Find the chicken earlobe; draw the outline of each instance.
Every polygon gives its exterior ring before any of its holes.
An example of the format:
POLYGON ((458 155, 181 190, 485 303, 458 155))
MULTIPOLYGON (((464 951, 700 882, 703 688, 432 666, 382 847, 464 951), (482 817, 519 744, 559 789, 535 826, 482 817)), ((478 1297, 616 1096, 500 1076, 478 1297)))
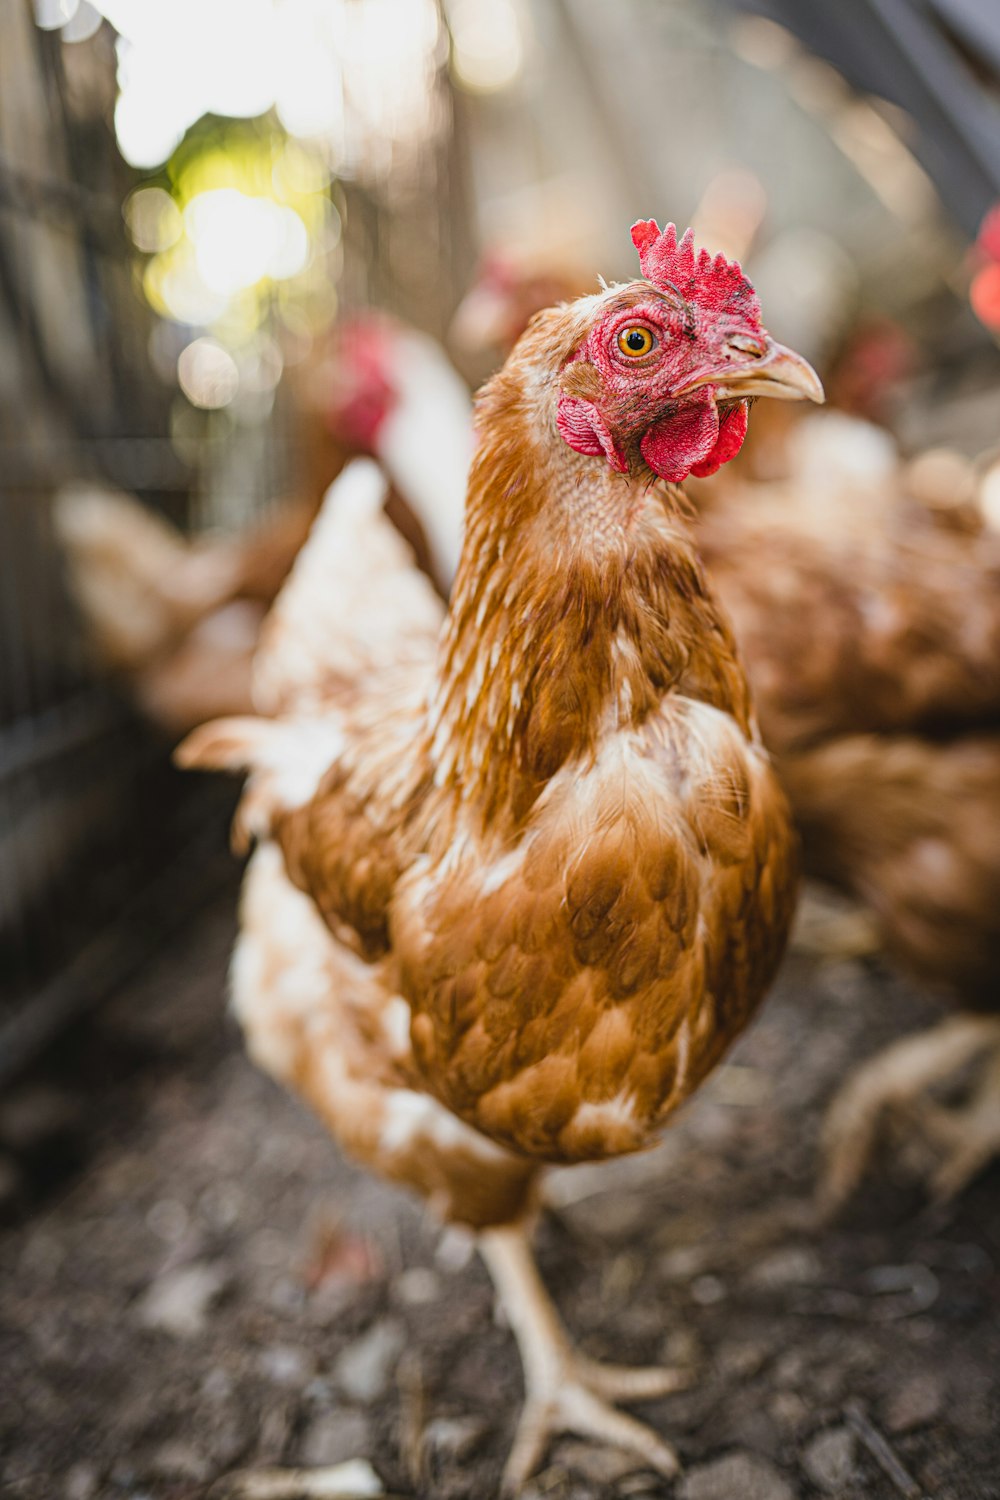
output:
MULTIPOLYGON (((560 398, 557 410, 557 427, 565 442, 578 453, 590 456, 604 455, 610 465, 616 472, 625 473, 628 467, 627 460, 616 443, 597 406, 592 402, 563 394, 560 398)), ((665 475, 662 477, 685 477, 682 473, 676 476, 665 475)))

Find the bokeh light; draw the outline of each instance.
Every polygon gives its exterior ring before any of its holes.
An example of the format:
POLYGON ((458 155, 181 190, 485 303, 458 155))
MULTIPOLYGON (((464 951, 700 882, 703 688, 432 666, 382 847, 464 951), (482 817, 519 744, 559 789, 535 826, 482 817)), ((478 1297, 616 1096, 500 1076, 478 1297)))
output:
POLYGON ((80 0, 34 0, 34 13, 36 22, 39 27, 46 30, 55 30, 62 27, 74 17, 80 0))
POLYGON ((453 44, 452 70, 457 82, 472 92, 491 92, 508 87, 516 80, 523 66, 524 53, 520 25, 511 0, 453 0, 448 12, 453 44))
POLYGON ((192 404, 203 409, 214 410, 228 405, 236 395, 239 385, 239 371, 233 356, 219 343, 209 337, 201 337, 185 347, 178 358, 177 372, 181 390, 192 404))
POLYGON ((126 199, 123 212, 130 235, 137 249, 149 253, 165 250, 178 240, 183 231, 183 221, 177 206, 169 194, 160 187, 144 187, 136 190, 126 199))

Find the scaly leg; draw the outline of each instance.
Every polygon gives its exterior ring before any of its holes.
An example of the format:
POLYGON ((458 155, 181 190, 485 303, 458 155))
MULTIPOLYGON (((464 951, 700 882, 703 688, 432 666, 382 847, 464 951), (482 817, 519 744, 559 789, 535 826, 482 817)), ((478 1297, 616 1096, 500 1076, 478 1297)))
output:
POLYGON ((970 1063, 977 1053, 1000 1046, 1000 1017, 965 1014, 953 1018, 930 1030, 901 1039, 858 1069, 837 1094, 827 1114, 823 1132, 825 1164, 818 1194, 818 1206, 825 1216, 837 1211, 861 1182, 879 1137, 885 1112, 905 1110, 920 1129, 946 1148, 946 1161, 930 1180, 938 1198, 952 1196, 980 1168, 1000 1143, 1000 1082, 994 1067, 964 1109, 948 1109, 920 1096, 970 1063))
POLYGON ((687 1383, 683 1373, 669 1369, 620 1367, 593 1361, 575 1351, 540 1278, 524 1227, 508 1226, 481 1232, 478 1243, 517 1341, 524 1369, 525 1403, 503 1477, 503 1495, 515 1496, 541 1460, 552 1436, 565 1431, 634 1452, 647 1466, 669 1478, 680 1469, 675 1451, 650 1428, 616 1410, 611 1401, 651 1399, 680 1389, 687 1383))

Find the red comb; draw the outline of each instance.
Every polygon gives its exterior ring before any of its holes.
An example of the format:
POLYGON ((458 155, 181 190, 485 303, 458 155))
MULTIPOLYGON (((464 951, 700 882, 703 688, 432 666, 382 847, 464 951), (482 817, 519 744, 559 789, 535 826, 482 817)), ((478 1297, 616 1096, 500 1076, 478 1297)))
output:
POLYGON ((643 276, 655 285, 676 290, 686 300, 715 317, 726 312, 755 328, 761 328, 760 306, 756 294, 737 261, 730 262, 720 252, 713 257, 706 249, 695 250, 693 229, 688 228, 678 242, 676 226, 671 222, 661 233, 655 219, 634 223, 631 232, 632 241, 638 251, 643 276))

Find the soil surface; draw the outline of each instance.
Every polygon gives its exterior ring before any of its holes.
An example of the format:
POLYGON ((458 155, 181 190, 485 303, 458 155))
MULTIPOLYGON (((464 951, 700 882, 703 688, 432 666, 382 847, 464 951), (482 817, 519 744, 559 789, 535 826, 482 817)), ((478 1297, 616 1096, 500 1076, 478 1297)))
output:
MULTIPOLYGON (((0 1327, 2 1495, 30 1500, 175 1500, 225 1492, 232 1469, 367 1460, 389 1495, 493 1500, 520 1401, 522 1376, 510 1333, 494 1319, 490 1282, 466 1238, 437 1228, 418 1202, 354 1169, 299 1104, 250 1066, 224 1004, 224 974, 234 927, 234 890, 209 907, 184 940, 81 1026, 0 1104, 0 1327)), ((570 1328, 590 1354, 631 1362, 667 1361, 690 1369, 691 1389, 640 1409, 678 1447, 686 1473, 671 1487, 618 1453, 560 1440, 526 1494, 540 1500, 673 1495, 678 1500, 900 1500, 987 1500, 1000 1492, 1000 1170, 986 1172, 951 1210, 930 1212, 897 1163, 882 1161, 839 1225, 817 1231, 807 1220, 823 1107, 850 1064, 940 1013, 875 961, 820 961, 793 953, 759 1020, 653 1153, 610 1166, 556 1173, 537 1239, 541 1268, 570 1328)))

